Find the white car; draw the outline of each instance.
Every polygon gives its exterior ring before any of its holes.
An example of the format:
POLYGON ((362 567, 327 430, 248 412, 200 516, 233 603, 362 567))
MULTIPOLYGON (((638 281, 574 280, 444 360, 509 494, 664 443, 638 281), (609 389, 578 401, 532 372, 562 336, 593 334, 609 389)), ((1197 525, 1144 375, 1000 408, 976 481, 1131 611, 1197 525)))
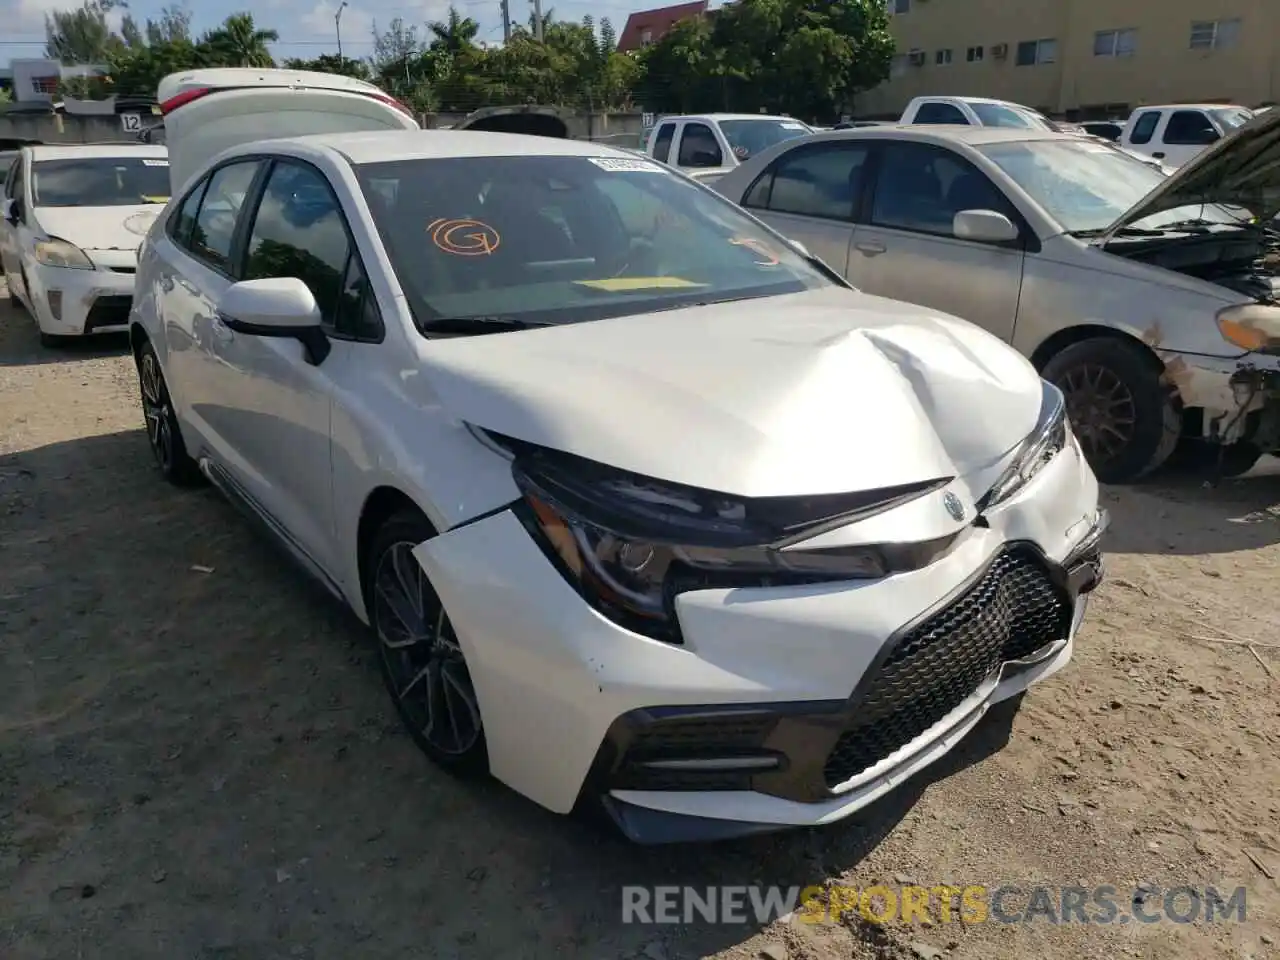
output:
POLYGON ((447 769, 487 772, 556 813, 602 804, 629 838, 653 843, 827 823, 852 814, 949 751, 993 703, 1015 697, 1065 664, 1100 570, 1098 486, 1066 424, 1061 394, 1000 340, 948 315, 860 294, 724 198, 646 158, 589 142, 480 132, 390 131, 404 116, 360 89, 311 79, 233 93, 214 90, 167 113, 173 169, 190 169, 143 248, 131 328, 150 443, 164 476, 181 484, 204 475, 255 518, 309 571, 374 629, 390 696, 419 747, 447 769), (323 120, 323 134, 254 142, 261 122, 292 106, 323 120), (199 161, 184 136, 215 127, 230 141, 239 114, 244 142, 199 161))
POLYGON ((0 222, 0 257, 11 297, 26 307, 37 323, 43 344, 53 345, 72 337, 125 331, 128 323, 138 248, 169 196, 169 170, 165 146, 115 144, 105 145, 23 147, 6 176, 0 222))

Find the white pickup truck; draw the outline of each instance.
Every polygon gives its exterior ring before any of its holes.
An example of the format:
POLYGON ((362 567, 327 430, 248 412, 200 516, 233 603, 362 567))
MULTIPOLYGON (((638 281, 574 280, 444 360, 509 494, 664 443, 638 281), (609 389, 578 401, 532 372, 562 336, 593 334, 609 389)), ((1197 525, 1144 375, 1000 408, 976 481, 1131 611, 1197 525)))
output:
POLYGON ((1254 112, 1243 106, 1216 104, 1175 104, 1140 107, 1131 113, 1118 142, 1123 148, 1153 157, 1169 168, 1178 168, 1252 118, 1254 112))
POLYGON ((741 162, 780 142, 815 132, 810 126, 790 117, 758 114, 705 114, 661 117, 650 131, 645 144, 645 153, 654 159, 704 179, 711 179, 738 166, 741 162))

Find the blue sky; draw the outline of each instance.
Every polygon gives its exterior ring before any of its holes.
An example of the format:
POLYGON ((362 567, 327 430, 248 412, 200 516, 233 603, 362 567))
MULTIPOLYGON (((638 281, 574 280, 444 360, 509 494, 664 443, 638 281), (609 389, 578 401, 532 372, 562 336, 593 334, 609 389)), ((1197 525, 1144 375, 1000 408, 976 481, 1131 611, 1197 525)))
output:
MULTIPOLYGON (((336 50, 334 16, 337 0, 287 0, 274 4, 250 4, 242 0, 200 0, 186 5, 197 12, 192 20, 196 32, 215 25, 229 14, 251 9, 262 26, 276 29, 282 37, 274 52, 277 57, 309 57, 336 50), (256 11, 274 9, 270 16, 256 11)), ((341 19, 343 51, 347 56, 365 56, 372 52, 371 29, 375 22, 382 27, 396 17, 418 24, 443 17, 449 6, 448 0, 351 0, 341 19)), ((78 5, 79 0, 0 0, 0 65, 14 58, 43 56, 43 23, 45 11, 78 5)), ((667 0, 544 0, 544 10, 551 8, 559 20, 579 20, 585 15, 610 18, 620 33, 628 12, 666 5, 667 0)), ((457 9, 481 23, 480 41, 500 42, 502 36, 499 0, 456 0, 457 9)), ((143 21, 166 5, 162 0, 131 0, 129 7, 136 19, 143 21)), ((530 0, 510 0, 512 22, 526 22, 533 8, 530 0)))

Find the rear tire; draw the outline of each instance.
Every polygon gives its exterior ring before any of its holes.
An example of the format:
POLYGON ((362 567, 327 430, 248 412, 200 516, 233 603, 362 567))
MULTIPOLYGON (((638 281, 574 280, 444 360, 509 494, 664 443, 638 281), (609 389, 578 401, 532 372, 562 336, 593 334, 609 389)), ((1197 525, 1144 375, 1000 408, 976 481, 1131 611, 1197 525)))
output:
POLYGON ((169 483, 181 487, 197 486, 205 481, 197 463, 188 455, 157 356, 149 341, 144 341, 137 350, 135 360, 138 372, 142 405, 150 447, 162 474, 169 483))
POLYGON ((68 346, 71 341, 76 338, 72 337, 50 334, 40 332, 39 337, 42 347, 49 349, 62 349, 68 346))
POLYGON ((1163 381, 1161 364, 1144 346, 1114 337, 1097 337, 1071 344, 1052 357, 1045 365, 1042 376, 1063 390, 1073 428, 1098 479, 1107 484, 1134 482, 1164 464, 1178 443, 1183 425, 1175 391, 1163 381))
POLYGON ((477 696, 458 639, 442 603, 411 551, 414 547, 436 535, 429 522, 416 509, 395 513, 378 530, 368 548, 364 592, 370 622, 378 648, 380 672, 389 695, 411 739, 432 761, 449 772, 464 776, 482 776, 489 772, 487 749, 477 696))

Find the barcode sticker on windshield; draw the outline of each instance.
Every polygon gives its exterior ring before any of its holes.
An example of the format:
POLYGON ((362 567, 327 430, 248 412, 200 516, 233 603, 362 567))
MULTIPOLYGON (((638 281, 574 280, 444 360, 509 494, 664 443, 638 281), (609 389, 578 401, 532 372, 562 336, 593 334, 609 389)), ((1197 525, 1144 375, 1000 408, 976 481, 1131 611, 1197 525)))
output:
POLYGON ((632 172, 655 173, 662 172, 662 167, 657 164, 644 159, 604 158, 589 158, 591 162, 600 168, 607 171, 628 173, 632 172))
POLYGON ((792 130, 802 130, 806 129, 803 124, 796 122, 783 122, 778 125, 783 129, 792 130))
POLYGON ((142 162, 145 166, 152 167, 168 167, 170 162, 166 159, 143 159, 142 162))

